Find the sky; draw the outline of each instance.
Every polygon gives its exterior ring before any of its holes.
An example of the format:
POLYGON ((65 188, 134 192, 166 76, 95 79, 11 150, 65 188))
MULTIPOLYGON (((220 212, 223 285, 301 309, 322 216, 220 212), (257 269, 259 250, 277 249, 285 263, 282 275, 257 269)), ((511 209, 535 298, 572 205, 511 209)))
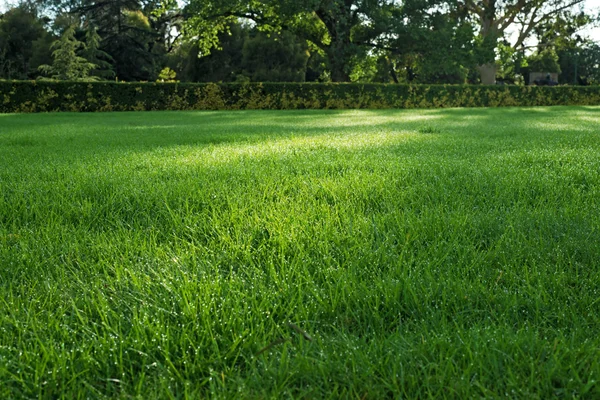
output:
MULTIPOLYGON (((591 12, 595 15, 600 15, 600 0, 585 0, 585 9, 591 12)), ((588 36, 593 40, 600 43, 600 26, 597 27, 589 28, 581 32, 583 35, 588 36)), ((19 2, 16 0, 0 0, 0 12, 4 12, 8 9, 10 5, 19 2)))
MULTIPOLYGON (((586 0, 586 9, 593 12, 594 15, 600 15, 600 0, 586 0)), ((600 43, 600 27, 596 27, 592 29, 589 29, 584 33, 590 36, 590 38, 599 43, 600 43)))

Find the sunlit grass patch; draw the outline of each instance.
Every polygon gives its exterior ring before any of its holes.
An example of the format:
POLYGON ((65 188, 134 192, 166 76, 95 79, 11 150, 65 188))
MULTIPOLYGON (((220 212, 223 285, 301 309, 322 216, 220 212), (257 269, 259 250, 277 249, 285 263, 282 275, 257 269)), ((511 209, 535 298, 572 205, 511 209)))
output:
POLYGON ((178 150, 179 156, 175 163, 231 163, 246 157, 255 158, 290 157, 324 151, 353 151, 370 148, 384 147, 403 143, 409 141, 424 140, 415 136, 415 131, 394 131, 386 129, 377 132, 361 133, 351 133, 332 135, 302 136, 280 139, 273 139, 240 146, 235 144, 216 145, 200 149, 194 146, 188 146, 187 148, 178 150))
POLYGON ((0 394, 1 398, 61 397, 144 397, 310 397, 409 398, 438 397, 594 398, 600 395, 600 271, 597 266, 600 249, 600 132, 597 127, 600 108, 594 107, 383 111, 197 112, 4 115, 0 129, 0 394))

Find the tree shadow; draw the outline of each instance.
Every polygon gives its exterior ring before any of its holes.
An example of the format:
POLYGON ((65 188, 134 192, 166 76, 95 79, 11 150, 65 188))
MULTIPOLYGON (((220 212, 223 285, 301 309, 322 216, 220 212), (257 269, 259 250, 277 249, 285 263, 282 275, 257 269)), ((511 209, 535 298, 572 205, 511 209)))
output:
POLYGON ((533 127, 551 132, 569 130, 573 132, 591 132, 600 115, 600 107, 580 107, 478 108, 400 110, 347 110, 219 111, 151 112, 23 114, 4 115, 0 132, 0 146, 26 148, 31 152, 42 146, 45 152, 58 154, 69 148, 65 159, 72 161, 94 155, 112 153, 150 152, 154 149, 183 148, 244 144, 270 143, 274 146, 294 138, 318 138, 324 135, 339 138, 386 132, 394 133, 411 133, 440 138, 467 135, 477 137, 527 135, 533 127))

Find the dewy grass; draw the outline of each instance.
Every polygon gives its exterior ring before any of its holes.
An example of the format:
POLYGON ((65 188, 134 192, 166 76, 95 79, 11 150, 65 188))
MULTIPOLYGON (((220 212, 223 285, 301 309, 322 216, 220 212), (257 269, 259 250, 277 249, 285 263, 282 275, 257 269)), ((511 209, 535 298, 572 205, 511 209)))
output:
POLYGON ((0 120, 0 398, 278 398, 282 397, 421 398, 497 398, 600 398, 600 107, 573 107, 567 108, 422 110, 412 111, 201 112, 5 115, 0 120))

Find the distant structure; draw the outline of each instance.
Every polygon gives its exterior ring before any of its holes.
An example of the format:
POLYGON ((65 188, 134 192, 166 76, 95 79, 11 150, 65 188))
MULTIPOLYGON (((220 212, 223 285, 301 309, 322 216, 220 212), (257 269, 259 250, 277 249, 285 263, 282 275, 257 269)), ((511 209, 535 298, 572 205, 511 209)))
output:
POLYGON ((540 72, 531 72, 529 76, 529 85, 548 86, 554 86, 558 84, 558 73, 540 72))

